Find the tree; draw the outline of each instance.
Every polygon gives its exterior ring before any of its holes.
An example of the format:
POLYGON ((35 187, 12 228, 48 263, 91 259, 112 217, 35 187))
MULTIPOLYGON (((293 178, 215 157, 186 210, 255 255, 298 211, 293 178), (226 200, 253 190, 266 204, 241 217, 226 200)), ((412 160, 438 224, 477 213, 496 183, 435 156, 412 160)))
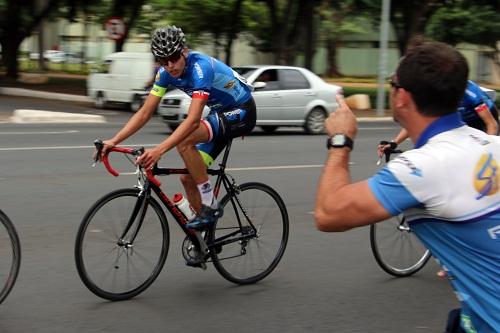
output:
POLYGON ((498 44, 500 37, 500 3, 492 4, 487 1, 483 3, 468 1, 455 1, 453 6, 449 6, 439 9, 432 18, 426 31, 429 36, 437 40, 453 45, 464 42, 474 44, 487 46, 494 50, 490 55, 495 64, 500 68, 500 50, 498 44))
POLYGON ((0 43, 2 50, 2 56, 6 70, 7 77, 15 79, 18 77, 18 63, 17 59, 19 47, 22 42, 26 37, 30 36, 43 19, 47 17, 51 13, 55 11, 60 4, 62 0, 47 0, 46 5, 42 7, 38 12, 36 9, 36 0, 26 0, 22 1, 16 0, 0 0, 0 16, 2 19, 0 22, 0 43))
POLYGON ((362 28, 362 22, 364 19, 364 13, 357 8, 355 0, 345 0, 341 1, 329 0, 323 0, 319 11, 319 15, 321 20, 320 37, 326 48, 327 54, 327 70, 325 75, 331 77, 338 77, 343 75, 338 69, 337 58, 337 50, 343 36, 350 34, 362 33, 366 31, 362 28))
POLYGON ((225 62, 230 64, 231 60, 231 49, 233 41, 237 38, 238 34, 246 28, 248 20, 248 16, 243 15, 246 5, 244 0, 206 0, 201 7, 198 0, 190 0, 178 1, 166 0, 165 4, 168 9, 166 12, 166 16, 169 23, 181 27, 188 36, 188 43, 195 46, 207 33, 214 45, 213 54, 218 59, 222 50, 225 54, 225 62))

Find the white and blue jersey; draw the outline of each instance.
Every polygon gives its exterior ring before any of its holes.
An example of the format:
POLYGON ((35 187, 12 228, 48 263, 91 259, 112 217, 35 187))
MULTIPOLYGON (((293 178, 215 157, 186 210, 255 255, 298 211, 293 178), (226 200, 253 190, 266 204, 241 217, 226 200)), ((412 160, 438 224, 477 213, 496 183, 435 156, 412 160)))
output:
POLYGON ((157 74, 155 83, 151 92, 155 96, 162 97, 165 93, 167 88, 171 85, 183 91, 191 97, 196 96, 206 97, 208 106, 210 107, 212 112, 233 109, 245 103, 250 99, 252 87, 246 83, 246 80, 240 76, 227 65, 209 56, 199 53, 190 51, 186 59, 186 66, 183 74, 178 78, 172 77, 162 66, 157 74))
POLYGON ((500 136, 491 136, 463 124, 457 112, 440 118, 431 124, 423 133, 416 144, 416 149, 404 153, 391 161, 385 168, 368 180, 369 187, 381 204, 393 215, 404 213, 415 233, 447 272, 458 297, 462 304, 461 323, 466 332, 500 332, 500 136))

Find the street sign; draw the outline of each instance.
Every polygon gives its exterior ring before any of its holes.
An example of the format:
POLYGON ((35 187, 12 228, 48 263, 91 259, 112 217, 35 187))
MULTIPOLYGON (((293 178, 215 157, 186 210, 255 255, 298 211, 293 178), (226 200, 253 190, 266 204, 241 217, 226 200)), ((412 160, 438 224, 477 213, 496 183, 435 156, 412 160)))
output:
POLYGON ((125 23, 121 17, 109 17, 105 24, 105 28, 107 32, 109 38, 116 41, 122 40, 125 37, 126 29, 125 23))

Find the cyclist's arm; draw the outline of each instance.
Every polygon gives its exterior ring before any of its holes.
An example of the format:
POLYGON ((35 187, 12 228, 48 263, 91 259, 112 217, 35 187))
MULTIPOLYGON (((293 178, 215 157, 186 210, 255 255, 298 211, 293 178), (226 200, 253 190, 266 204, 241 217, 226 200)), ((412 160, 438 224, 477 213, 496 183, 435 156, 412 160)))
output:
POLYGON ((342 148, 340 149, 331 149, 321 177, 318 188, 315 210, 315 214, 316 226, 319 230, 331 232, 336 231, 344 231, 352 228, 366 225, 386 219, 391 216, 374 195, 368 185, 368 181, 355 182, 351 184, 348 166, 349 153, 348 148, 342 148))
POLYGON ((135 133, 147 123, 154 113, 160 102, 161 98, 152 94, 149 94, 146 99, 144 105, 133 115, 122 129, 111 139, 106 141, 108 144, 117 145, 135 133))
POLYGON ((202 116, 203 110, 206 104, 207 98, 203 97, 199 97, 193 96, 188 112, 187 117, 168 138, 158 145, 156 148, 163 154, 167 152, 173 148, 178 144, 184 140, 201 125, 200 121, 202 116))
POLYGON ((486 126, 486 133, 492 135, 497 135, 498 133, 498 124, 487 105, 484 103, 475 108, 475 110, 486 126))

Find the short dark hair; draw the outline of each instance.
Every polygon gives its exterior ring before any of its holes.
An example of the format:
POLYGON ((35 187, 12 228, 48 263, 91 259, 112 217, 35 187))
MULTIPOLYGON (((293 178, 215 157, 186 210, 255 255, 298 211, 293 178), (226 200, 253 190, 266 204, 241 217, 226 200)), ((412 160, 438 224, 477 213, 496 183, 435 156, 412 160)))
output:
POLYGON ((469 70, 466 60, 463 55, 454 48, 446 44, 438 42, 426 42, 413 48, 402 58, 396 73, 399 84, 411 93, 420 113, 430 116, 441 116, 455 112, 462 97, 465 91, 469 70))

